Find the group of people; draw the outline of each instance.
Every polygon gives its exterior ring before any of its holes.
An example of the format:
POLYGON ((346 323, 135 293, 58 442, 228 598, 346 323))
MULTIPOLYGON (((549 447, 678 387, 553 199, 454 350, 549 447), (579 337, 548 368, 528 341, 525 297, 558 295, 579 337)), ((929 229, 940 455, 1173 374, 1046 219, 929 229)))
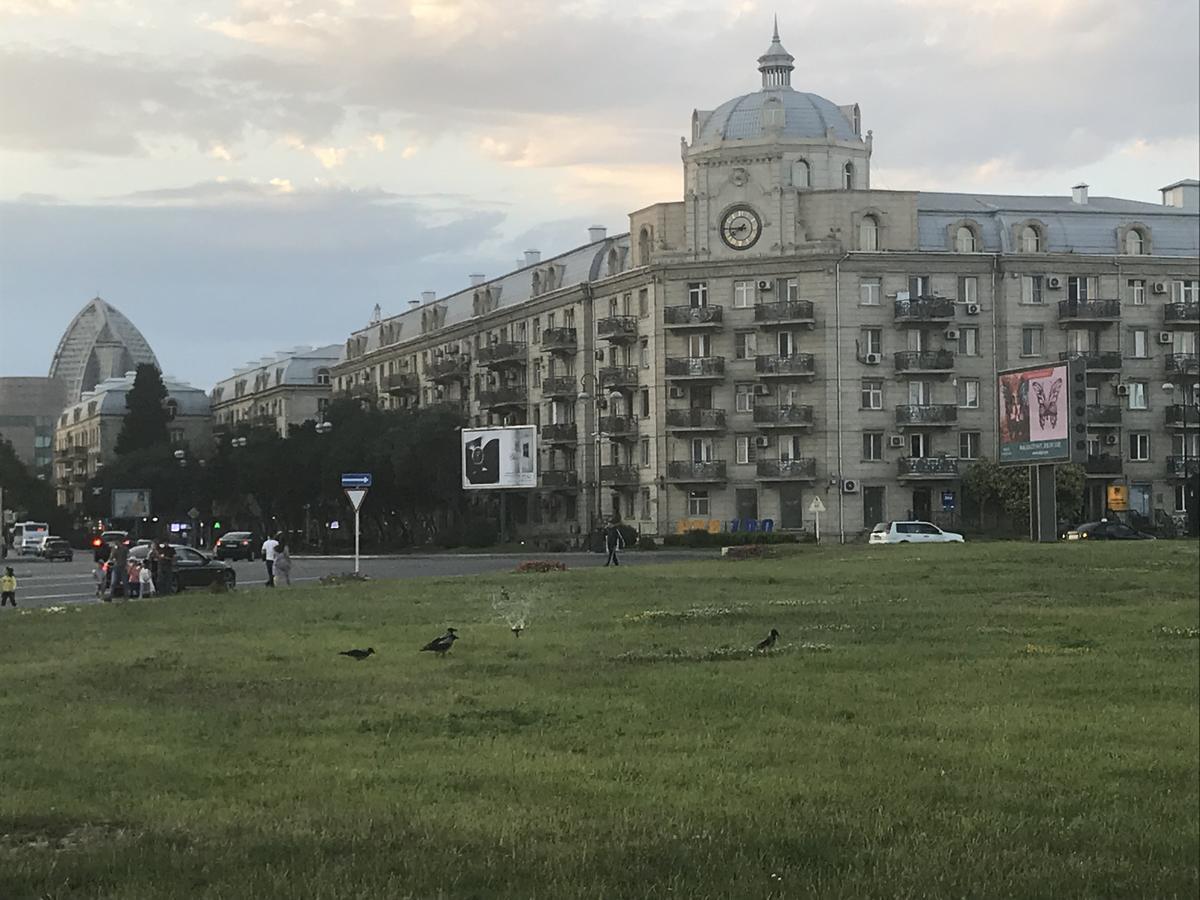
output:
POLYGON ((176 551, 168 542, 154 542, 144 561, 131 558, 129 542, 120 541, 106 547, 103 559, 97 559, 98 567, 95 571, 97 583, 97 596, 108 603, 115 597, 136 598, 153 596, 158 593, 171 594, 175 588, 174 574, 176 551))
POLYGON ((284 534, 281 533, 273 537, 268 537, 264 542, 261 549, 267 572, 266 587, 276 587, 276 575, 284 580, 286 585, 291 586, 290 574, 292 566, 290 553, 286 544, 284 534))

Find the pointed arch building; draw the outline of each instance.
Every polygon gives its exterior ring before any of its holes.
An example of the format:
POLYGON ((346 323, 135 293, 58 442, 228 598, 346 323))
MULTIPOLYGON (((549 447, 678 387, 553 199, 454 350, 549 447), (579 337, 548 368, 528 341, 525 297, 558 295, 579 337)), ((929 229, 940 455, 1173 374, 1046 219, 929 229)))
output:
POLYGON ((51 362, 49 376, 60 380, 65 385, 67 405, 78 402, 84 393, 92 390, 103 381, 121 376, 145 362, 161 370, 157 357, 140 331, 126 316, 102 298, 95 297, 85 305, 73 319, 63 334, 51 362))

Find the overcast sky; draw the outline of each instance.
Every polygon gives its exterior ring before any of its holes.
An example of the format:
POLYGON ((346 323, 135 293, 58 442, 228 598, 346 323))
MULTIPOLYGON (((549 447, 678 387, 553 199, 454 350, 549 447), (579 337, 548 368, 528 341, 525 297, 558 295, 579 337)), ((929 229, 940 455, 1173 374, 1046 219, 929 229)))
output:
POLYGON ((709 109, 760 84, 755 59, 769 44, 772 13, 778 12, 783 43, 796 58, 793 87, 862 106, 864 127, 874 129, 873 187, 1064 194, 1082 178, 1095 194, 1156 201, 1158 186, 1197 174, 1200 140, 1196 0, 847 0, 837 3, 736 0, 229 0, 0 0, 0 375, 44 374, 60 334, 75 312, 97 292, 129 316, 146 335, 167 372, 207 388, 244 361, 299 344, 338 342, 366 322, 375 303, 394 313, 427 288, 443 293, 462 287, 472 271, 498 275, 529 247, 551 254, 582 244, 591 223, 624 232, 630 209, 682 197, 679 146, 694 107, 709 109))

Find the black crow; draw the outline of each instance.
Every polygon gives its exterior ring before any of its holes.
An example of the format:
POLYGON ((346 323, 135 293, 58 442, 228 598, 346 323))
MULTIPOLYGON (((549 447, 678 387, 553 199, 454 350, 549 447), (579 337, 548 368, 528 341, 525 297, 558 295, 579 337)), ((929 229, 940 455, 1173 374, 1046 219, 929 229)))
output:
POLYGON ((757 644, 756 649, 758 651, 766 651, 771 649, 776 643, 779 637, 779 632, 774 628, 772 628, 768 636, 757 644))
POLYGON ((420 649, 422 652, 427 651, 432 651, 442 656, 450 650, 454 642, 458 637, 454 628, 447 628, 446 632, 441 636, 431 641, 420 649))
POLYGON ((362 661, 375 653, 374 647, 369 647, 365 650, 359 649, 354 649, 339 652, 339 655, 343 655, 352 658, 357 661, 362 661))
POLYGON ((511 630, 515 637, 519 638, 520 635, 523 630, 523 626, 518 624, 511 627, 511 630))

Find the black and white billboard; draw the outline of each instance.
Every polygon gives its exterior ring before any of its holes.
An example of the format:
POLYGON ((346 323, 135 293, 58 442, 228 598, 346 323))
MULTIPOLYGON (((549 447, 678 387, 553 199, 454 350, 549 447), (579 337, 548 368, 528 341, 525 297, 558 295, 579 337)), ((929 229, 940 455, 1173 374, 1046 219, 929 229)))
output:
POLYGON ((462 430, 462 484, 464 489, 534 488, 538 483, 536 426, 523 426, 468 429, 462 430))

